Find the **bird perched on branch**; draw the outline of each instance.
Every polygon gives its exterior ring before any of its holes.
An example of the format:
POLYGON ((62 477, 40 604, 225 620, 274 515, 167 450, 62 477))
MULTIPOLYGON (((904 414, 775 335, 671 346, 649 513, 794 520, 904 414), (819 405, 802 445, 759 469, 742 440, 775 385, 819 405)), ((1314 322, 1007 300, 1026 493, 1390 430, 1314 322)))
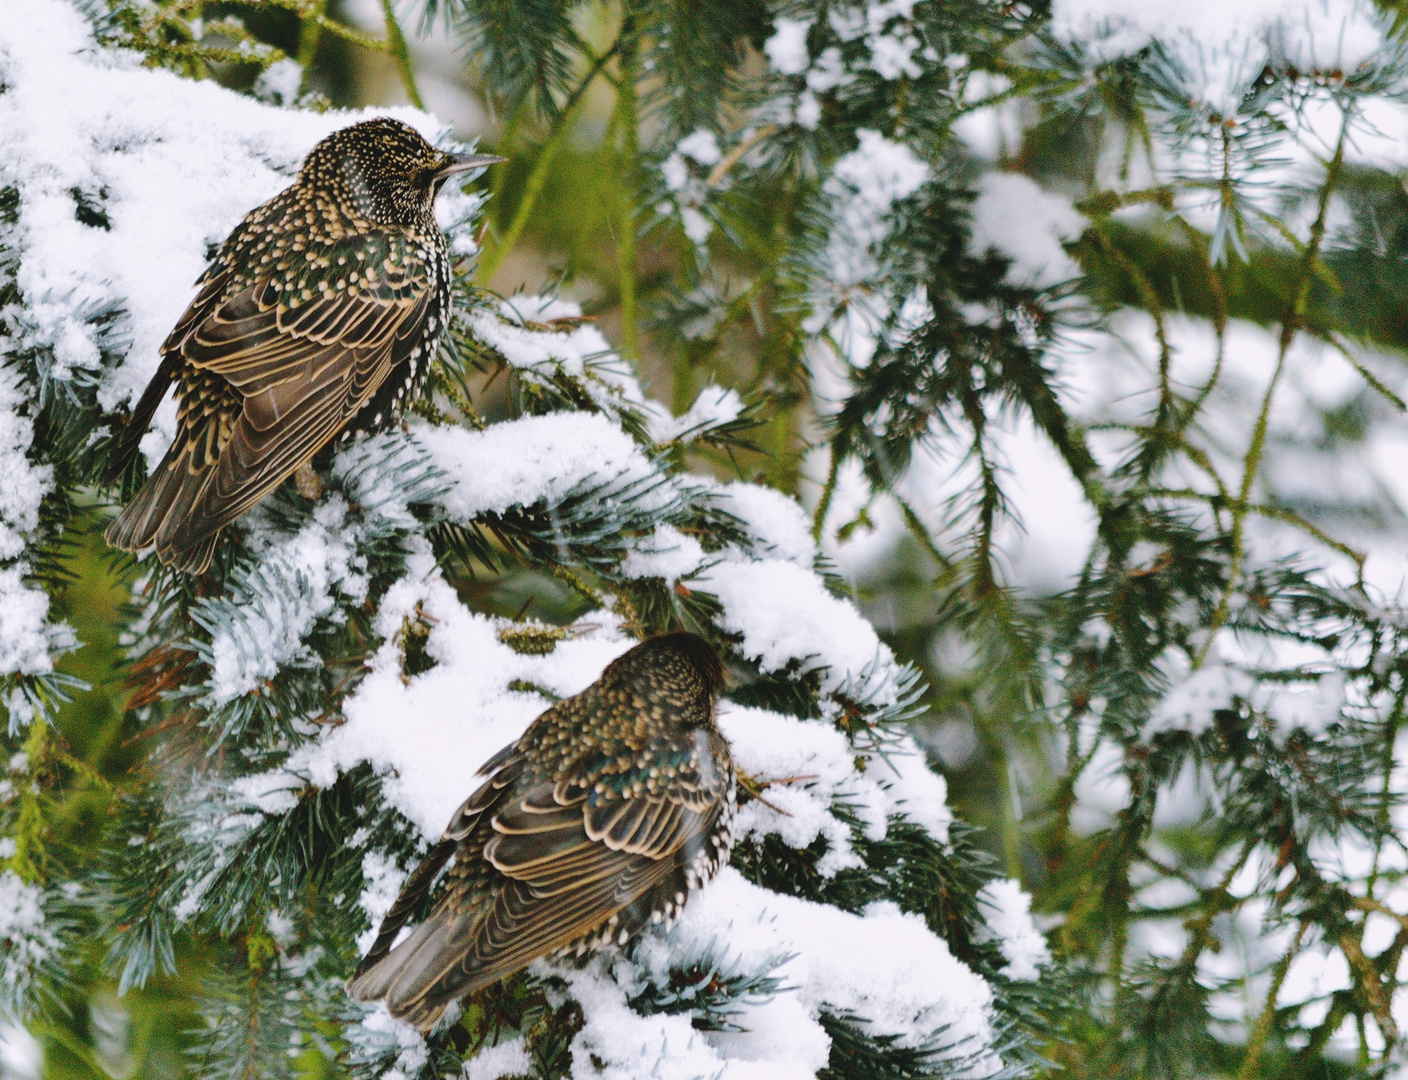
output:
POLYGON ((441 838, 406 882, 348 988, 358 1000, 385 1000, 391 1013, 427 1031, 449 1004, 551 954, 582 954, 611 942, 624 944, 650 924, 674 921, 692 889, 706 882, 729 857, 735 801, 735 773, 728 746, 715 725, 715 707, 724 672, 713 647, 693 634, 675 633, 646 640, 610 664, 594 685, 542 713, 519 740, 497 753, 480 771, 489 778, 457 810, 441 838), (393 943, 428 895, 439 872, 453 856, 441 896, 429 917, 395 948, 393 943))
POLYGON ((179 404, 177 435, 169 451, 105 535, 111 546, 136 552, 153 546, 161 562, 197 574, 209 566, 219 533, 334 440, 390 423, 419 391, 449 319, 451 270, 447 241, 434 219, 433 202, 450 176, 502 160, 488 155, 454 155, 434 149, 412 127, 391 119, 375 119, 337 131, 313 148, 292 185, 247 216, 228 237, 197 284, 201 290, 161 347, 162 363, 137 405, 109 461, 109 483, 121 477, 133 460, 157 406, 174 383, 179 404))

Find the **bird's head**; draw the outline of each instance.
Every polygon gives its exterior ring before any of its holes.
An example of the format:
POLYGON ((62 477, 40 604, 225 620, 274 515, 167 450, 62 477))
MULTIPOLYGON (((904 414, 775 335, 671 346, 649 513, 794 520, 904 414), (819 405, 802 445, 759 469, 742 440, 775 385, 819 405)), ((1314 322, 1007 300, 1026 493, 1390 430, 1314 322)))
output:
POLYGON ((421 225, 432 218, 433 204, 444 182, 453 175, 505 160, 494 155, 446 153, 431 146, 413 127, 392 118, 378 118, 338 130, 314 147, 300 170, 300 183, 315 189, 326 189, 360 217, 381 225, 421 225))

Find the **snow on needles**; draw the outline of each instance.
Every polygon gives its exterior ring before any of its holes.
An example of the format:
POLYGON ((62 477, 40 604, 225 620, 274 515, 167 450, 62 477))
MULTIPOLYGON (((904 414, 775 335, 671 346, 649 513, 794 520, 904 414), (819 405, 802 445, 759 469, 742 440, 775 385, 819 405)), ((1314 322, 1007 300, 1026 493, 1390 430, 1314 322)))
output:
POLYGON ((1192 88, 1201 99, 1233 108, 1246 83, 1260 73, 1269 56, 1302 69, 1354 70, 1384 47, 1391 20, 1367 0, 1304 0, 1289 4, 1282 0, 1150 0, 1134 5, 1123 0, 1053 0, 1052 30, 1104 60, 1127 56, 1157 40, 1196 73, 1198 85, 1192 88))
POLYGON ((35 965, 43 961, 58 945, 58 938, 46 923, 39 889, 23 880, 12 870, 7 869, 0 873, 0 979, 11 994, 18 985, 30 978, 35 965))
POLYGON ((705 387, 687 413, 677 419, 662 404, 647 398, 627 365, 575 303, 543 295, 521 293, 500 302, 497 307, 480 307, 466 314, 466 321, 475 339, 494 350, 510 367, 550 377, 554 369, 581 378, 597 405, 613 414, 626 409, 643 415, 652 440, 659 446, 677 440, 687 441, 739 417, 743 404, 735 391, 714 386, 705 387))
POLYGON ((857 132, 859 145, 856 150, 838 159, 833 168, 833 176, 825 182, 824 189, 833 202, 836 224, 828 249, 833 273, 841 286, 855 285, 877 272, 877 250, 891 230, 888 219, 894 204, 914 194, 930 177, 930 169, 905 145, 888 139, 876 131, 862 129, 857 132))
MULTIPOLYGON (((593 388, 599 410, 532 416, 475 431, 425 424, 353 445, 336 460, 324 495, 304 524, 280 532, 276 515, 255 513, 245 528, 255 557, 222 600, 199 609, 210 634, 208 700, 215 707, 253 693, 279 672, 319 663, 314 629, 372 598, 367 552, 396 538, 405 570, 380 596, 370 620, 377 646, 337 725, 320 725, 265 774, 242 777, 211 803, 241 808, 218 826, 224 836, 288 812, 298 793, 368 763, 381 779, 383 797, 426 839, 438 836, 455 808, 477 785, 476 770, 556 699, 582 690, 635 641, 610 603, 583 617, 545 656, 513 649, 515 623, 471 611, 442 574, 404 487, 438 519, 464 522, 517 507, 549 506, 585 491, 655 510, 705 501, 739 519, 744 539, 717 549, 662 523, 625 538, 623 573, 677 579, 718 596, 721 626, 764 672, 816 670, 822 691, 884 706, 896 702, 903 677, 893 657, 852 603, 831 593, 814 568, 816 553, 802 509, 771 490, 668 473, 654 457, 658 447, 739 417, 738 396, 713 388, 680 418, 645 397, 630 370, 574 306, 548 297, 520 297, 468 315, 468 332, 529 378, 557 367, 593 388), (406 674, 401 635, 409 619, 427 627, 428 670, 406 674), (642 417, 652 446, 635 443, 619 421, 627 411, 642 417), (374 464, 411 454, 394 484, 374 464)), ((80 15, 57 0, 33 0, 9 10, 0 31, 0 128, 7 140, 0 181, 20 193, 18 282, 31 318, 19 347, 49 349, 70 373, 87 367, 101 380, 100 403, 111 409, 141 390, 156 365, 158 346, 186 304, 209 251, 246 212, 282 188, 315 141, 361 115, 280 110, 205 82, 190 82, 95 46, 80 15), (106 372, 86 313, 105 303, 125 311, 129 350, 106 372), (101 207, 108 228, 77 221, 74 190, 101 207)), ((680 941, 727 939, 748 963, 782 956, 784 991, 751 1005, 740 1033, 701 1034, 683 1016, 640 1016, 627 1002, 641 974, 614 953, 567 977, 586 1020, 572 1047, 578 1075, 596 1054, 606 1076, 811 1076, 830 1053, 822 1013, 860 1016, 875 1031, 916 1046, 940 1029, 973 1076, 996 1073, 991 991, 918 917, 881 902, 857 914, 772 893, 727 870, 688 904, 680 941)), ((777 835, 798 846, 827 838, 826 874, 856 863, 855 838, 836 811, 843 802, 871 841, 905 819, 945 841, 949 819, 943 783, 907 738, 887 746, 888 762, 850 744, 826 717, 808 720, 724 704, 721 717, 739 760, 792 817, 750 803, 740 824, 748 836, 777 835)), ((891 207, 926 181, 929 168, 903 146, 863 131, 860 150, 839 162, 832 189, 853 252, 871 259, 891 207)), ((0 558, 14 558, 47 478, 23 460, 30 439, 0 381, 0 477, 15 477, 21 494, 0 496, 0 558)), ((357 902, 371 919, 386 908, 404 870, 357 832, 347 842, 361 850, 365 887, 357 902)), ((14 585, 0 568, 0 639, 12 650, 44 613, 10 608, 14 585)), ((904 66, 906 5, 898 1, 855 33, 898 41, 885 63, 904 66)), ((363 1027, 395 1039, 407 1071, 424 1061, 424 1046, 375 1011, 363 1027)), ((522 1051, 509 1044, 469 1070, 486 1078, 522 1068, 522 1051)), ((697 166, 719 156, 716 140, 697 132, 678 147, 697 166)), ((32 897, 0 876, 0 909, 23 915, 32 897)), ((173 429, 169 405, 146 449, 158 453, 173 429)), ((432 137, 440 125, 419 111, 393 111, 432 137)), ((1023 924, 1015 927, 1011 958, 1033 953, 1023 924)), ((43 665, 38 652, 0 655, 13 667, 43 665)), ((198 888, 176 914, 182 919, 203 901, 198 888)))
POLYGON ((1007 276, 1016 283, 1049 286, 1079 274, 1079 267, 1062 246, 1062 242, 1076 240, 1086 227, 1086 219, 1075 210, 1068 199, 1045 191, 1027 177, 1012 172, 989 172, 980 179, 978 196, 974 203, 971 248, 979 254, 990 246, 1012 259, 1007 276))

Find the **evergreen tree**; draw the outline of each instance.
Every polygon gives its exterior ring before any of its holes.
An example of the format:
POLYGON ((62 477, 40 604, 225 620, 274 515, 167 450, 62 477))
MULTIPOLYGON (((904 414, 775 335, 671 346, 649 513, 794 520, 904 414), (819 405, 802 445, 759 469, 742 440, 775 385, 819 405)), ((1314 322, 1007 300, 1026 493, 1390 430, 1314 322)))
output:
POLYGON ((1303 12, 1132 10, 1091 0, 1039 5, 972 2, 535 5, 426 0, 416 31, 449 31, 503 123, 492 148, 512 158, 488 201, 454 192, 442 206, 458 254, 456 323, 413 426, 355 444, 329 462, 316 503, 287 485, 251 516, 201 580, 124 560, 126 697, 97 743, 82 745, 72 650, 84 637, 91 530, 107 448, 212 242, 281 184, 316 138, 353 118, 328 112, 339 48, 385 51, 417 106, 414 54, 389 2, 373 32, 326 4, 169 1, 77 10, 41 0, 0 29, 0 126, 17 150, 0 168, 0 279, 6 317, 0 631, 11 776, 0 796, 7 1006, 42 1036, 51 1066, 98 1074, 112 988, 128 1014, 194 986, 197 1075, 504 1076, 735 1076, 1390 1076, 1401 1059, 1400 958, 1408 939, 1397 744, 1404 706, 1400 327, 1405 58, 1395 8, 1314 0, 1303 12), (478 997, 425 1041, 341 989, 400 883, 490 754, 640 636, 683 626, 715 641, 737 677, 723 722, 748 781, 732 869, 692 901, 681 927, 580 967, 541 964, 478 997), (567 253, 560 278, 596 288, 592 312, 544 294, 498 298, 485 287, 525 239, 567 253), (952 820, 912 732, 948 754, 961 801, 991 832, 952 820), (636 365, 669 381, 671 410, 643 394, 636 365), (1050 918, 1051 961, 1015 878, 1050 918), (882 641, 851 601, 889 627, 882 641))

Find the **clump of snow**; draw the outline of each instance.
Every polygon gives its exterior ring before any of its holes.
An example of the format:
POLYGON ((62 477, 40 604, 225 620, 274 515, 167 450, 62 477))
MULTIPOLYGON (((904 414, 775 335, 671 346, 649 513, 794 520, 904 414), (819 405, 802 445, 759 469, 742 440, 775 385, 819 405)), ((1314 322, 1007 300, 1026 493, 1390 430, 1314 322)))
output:
POLYGON ((796 75, 806 70, 809 60, 806 42, 807 35, 813 23, 811 19, 802 20, 780 17, 774 23, 774 34, 764 43, 764 51, 775 69, 783 75, 796 75))
POLYGON ((42 1074, 43 1060, 43 1047, 24 1027, 9 1022, 0 1024, 0 1074, 15 1080, 39 1080, 42 1074))
POLYGON ((739 650, 769 672, 781 670, 794 660, 800 662, 801 670, 824 669, 821 680, 822 692, 830 692, 872 668, 878 659, 888 664, 892 655, 851 602, 832 596, 815 574, 787 560, 765 559, 756 561, 727 561, 711 568, 697 578, 700 587, 716 594, 724 607, 719 623, 725 630, 743 635, 739 650))
POLYGON ((921 826, 932 836, 946 842, 953 815, 948 805, 946 780, 930 768, 922 751, 910 735, 896 738, 892 746, 888 746, 883 757, 867 770, 885 788, 893 806, 892 811, 921 826))
POLYGON ((623 574, 629 578, 657 577, 672 582, 695 571, 705 560, 705 553, 697 540, 668 525, 663 525, 656 528, 650 537, 629 552, 621 567, 623 574))
POLYGON ((590 321, 582 321, 580 305, 549 296, 523 293, 501 301, 497 308, 483 307, 472 309, 465 317, 473 335, 477 340, 495 349, 515 368, 527 369, 556 364, 568 375, 582 375, 589 367, 614 358, 611 348, 602 334, 590 321))
POLYGON ((651 410, 649 417, 649 428, 652 440, 660 445, 682 439, 686 441, 737 419, 743 410, 743 403, 736 391, 709 385, 699 394, 686 412, 678 417, 671 416, 666 409, 651 410))
POLYGON ((573 1062, 579 1075, 591 1075, 606 1080, 633 1080, 650 1075, 665 1080, 688 1080, 719 1075, 727 1065, 701 1032, 694 1031, 688 1015, 641 1015, 629 1007, 625 988, 614 979, 589 970, 568 976, 573 998, 583 1006, 584 1026, 572 1041, 573 1062), (586 1072, 590 1061, 592 1072, 586 1072))
POLYGON ((519 293, 493 307, 478 307, 464 315, 473 337, 497 351, 509 365, 522 371, 548 375, 555 369, 580 378, 599 406, 612 413, 624 408, 644 415, 652 440, 660 444, 682 439, 686 441, 737 418, 744 406, 735 391, 706 386, 686 414, 676 418, 664 405, 646 397, 630 368, 589 320, 584 321, 579 304, 546 295, 519 293))
POLYGON ((1152 732, 1175 729, 1199 733, 1212 727, 1214 712, 1234 707, 1237 700, 1249 701, 1255 689, 1255 681, 1246 673, 1222 663, 1212 662, 1172 686, 1153 710, 1146 730, 1152 732))
POLYGON ((349 1034, 351 1041, 364 1054, 382 1052, 376 1056, 394 1056, 394 1067, 381 1075, 381 1080, 409 1080, 417 1075, 428 1060, 429 1052, 425 1041, 417 1030, 410 1024, 392 1017, 384 1005, 379 1005, 368 1013, 349 1034))
POLYGON ((1045 191, 1027 177, 1012 172, 990 172, 983 176, 973 208, 971 248, 978 254, 991 247, 1013 260, 1007 275, 1013 282, 1048 286, 1079 274, 1079 267, 1062 246, 1062 242, 1076 239, 1084 230, 1087 220, 1075 210, 1068 199, 1045 191))
POLYGON ((842 803, 861 820, 865 837, 875 842, 886 837, 890 816, 902 816, 920 825, 937 839, 944 842, 951 819, 944 780, 928 768, 913 741, 903 736, 884 755, 859 753, 833 723, 801 719, 761 709, 726 706, 720 710, 719 726, 728 739, 737 765, 765 788, 762 798, 741 806, 734 826, 737 837, 777 835, 792 848, 805 849, 820 835, 826 839, 827 851, 816 867, 823 878, 863 863, 853 849, 849 827, 832 812, 842 803), (868 767, 862 772, 856 768, 857 756, 865 758, 868 767))
POLYGON ((531 1075, 533 1063, 522 1039, 512 1039, 482 1050, 464 1066, 464 1080, 500 1080, 505 1077, 531 1075))
POLYGON ((721 1076, 741 1080, 804 1080, 828 1063, 831 1043, 819 1021, 822 1014, 857 1016, 873 1034, 896 1036, 898 1046, 914 1046, 935 1030, 944 1029, 956 1056, 974 1056, 966 1076, 985 1077, 1002 1068, 992 1046, 991 992, 985 983, 959 961, 917 916, 901 913, 894 904, 878 903, 859 914, 772 893, 749 883, 732 868, 725 868, 708 888, 692 899, 671 938, 647 937, 637 951, 637 967, 620 960, 611 968, 603 958, 571 977, 573 996, 583 1004, 586 1024, 572 1046, 575 1061, 591 1056, 605 1068, 603 1075, 616 1078, 721 1076), (787 988, 769 998, 748 1002, 736 1016, 741 1031, 695 1033, 685 1016, 638 1016, 626 1006, 627 988, 642 979, 663 984, 675 950, 696 954, 723 944, 736 971, 771 969, 787 988))
MULTIPOLYGON (((798 1049, 798 1036, 811 1030, 799 1023, 798 1004, 813 1025, 822 1012, 848 1012, 864 1018, 870 1032, 897 1036, 899 1046, 913 1046, 941 1027, 959 1055, 972 1053, 978 1059, 970 1076, 988 1076, 1002 1066, 992 1051, 991 992, 986 983, 950 953, 946 944, 926 927, 921 919, 885 902, 872 904, 860 915, 765 890, 746 881, 735 869, 725 867, 711 885, 688 903, 676 933, 681 943, 699 948, 723 941, 746 969, 789 954, 793 955, 772 973, 793 989, 750 1007, 740 1017, 745 1033, 710 1036, 711 1040, 748 1060, 782 1067, 798 1049), (776 1041, 771 1015, 775 1010, 795 1034, 790 1040, 776 1041)), ((812 1031, 802 1044, 817 1056, 825 1043, 812 1031)), ((815 1059, 804 1062, 813 1071, 815 1059)))
POLYGON ((1145 730, 1152 732, 1174 729, 1186 730, 1196 734, 1211 728, 1216 711, 1242 706, 1265 715, 1282 730, 1300 728, 1318 733, 1341 718, 1347 695, 1346 678, 1341 670, 1333 669, 1317 673, 1308 671, 1303 679, 1287 682, 1267 682, 1215 655, 1199 669, 1187 674, 1187 661, 1171 655, 1165 666, 1172 670, 1169 689, 1153 710, 1145 730))
POLYGON ((8 987, 23 985, 31 978, 35 966, 43 961, 58 945, 58 939, 47 924, 42 904, 42 893, 37 887, 24 881, 12 870, 0 871, 0 975, 8 987))
POLYGON ((695 245, 704 245, 713 229, 713 221, 703 213, 702 209, 715 185, 706 179, 706 170, 720 162, 723 156, 714 133, 705 129, 699 129, 682 139, 671 154, 661 164, 661 174, 672 197, 657 205, 657 211, 663 215, 677 213, 687 236, 695 245))
POLYGON ((381 922, 396 900, 407 875, 395 865, 395 861, 377 851, 367 851, 363 858, 362 869, 364 888, 357 903, 367 915, 368 929, 358 936, 357 944, 360 953, 365 954, 374 942, 381 922))
POLYGON ((0 560, 14 560, 23 554, 26 541, 37 527, 40 502, 52 484, 50 467, 33 464, 27 456, 33 439, 33 423, 21 413, 25 398, 18 373, 9 367, 0 369, 0 560))
POLYGON ((298 96, 303 80, 303 67, 295 60, 286 57, 265 69, 256 81, 254 91, 256 95, 275 104, 292 104, 298 96))
POLYGON ((1015 980, 1032 981, 1039 978, 1041 968, 1050 962, 1051 956, 1045 937, 1037 930, 1030 913, 1031 896, 1022 889, 1019 882, 1009 879, 1000 879, 987 883, 979 893, 979 900, 984 906, 985 921, 1008 963, 1002 974, 1015 980))
POLYGON ((331 614, 338 601, 356 601, 366 597, 365 558, 356 552, 354 533, 346 519, 347 506, 335 495, 317 507, 313 518, 298 534, 266 551, 258 567, 247 579, 232 583, 227 595, 203 603, 192 616, 213 633, 209 647, 212 701, 218 705, 253 690, 262 680, 271 678, 287 663, 306 654, 304 640, 317 620, 331 614))
POLYGON ((837 283, 843 286, 854 285, 872 275, 878 267, 875 251, 889 234, 888 216, 896 203, 915 193, 930 178, 930 169, 907 145, 892 141, 874 130, 860 129, 857 133, 859 147, 836 161, 832 175, 822 187, 833 202, 836 226, 828 246, 829 260, 837 283))
POLYGON ((445 474, 450 490, 443 500, 444 509, 456 520, 466 521, 486 511, 501 512, 515 506, 529 506, 540 500, 556 501, 589 482, 648 485, 657 475, 637 444, 616 424, 601 414, 576 412, 527 417, 494 425, 482 431, 424 425, 417 428, 416 436, 445 474))
POLYGON ((709 166, 716 164, 722 156, 715 134, 707 129, 699 129, 682 139, 676 147, 678 153, 693 160, 702 165, 709 166))
POLYGON ((719 726, 728 739, 737 765, 761 784, 767 785, 762 801, 754 800, 740 807, 735 823, 735 834, 741 838, 777 834, 792 848, 804 849, 820 835, 827 841, 827 852, 817 866, 822 876, 831 876, 839 870, 863 865, 852 849, 849 827, 830 812, 836 801, 853 802, 861 815, 883 832, 887 800, 874 780, 855 771, 855 752, 843 734, 832 723, 794 718, 760 709, 731 707, 720 711, 719 726))
POLYGON ((20 673, 28 675, 46 673, 53 669, 53 646, 72 644, 72 636, 65 628, 56 628, 47 622, 49 598, 43 590, 29 586, 23 581, 24 566, 0 567, 0 674, 20 673))
POLYGON ((817 552, 811 533, 811 524, 804 510, 796 501, 771 487, 735 481, 718 490, 721 507, 741 520, 753 539, 757 550, 772 557, 787 560, 809 569, 813 566, 817 552))

